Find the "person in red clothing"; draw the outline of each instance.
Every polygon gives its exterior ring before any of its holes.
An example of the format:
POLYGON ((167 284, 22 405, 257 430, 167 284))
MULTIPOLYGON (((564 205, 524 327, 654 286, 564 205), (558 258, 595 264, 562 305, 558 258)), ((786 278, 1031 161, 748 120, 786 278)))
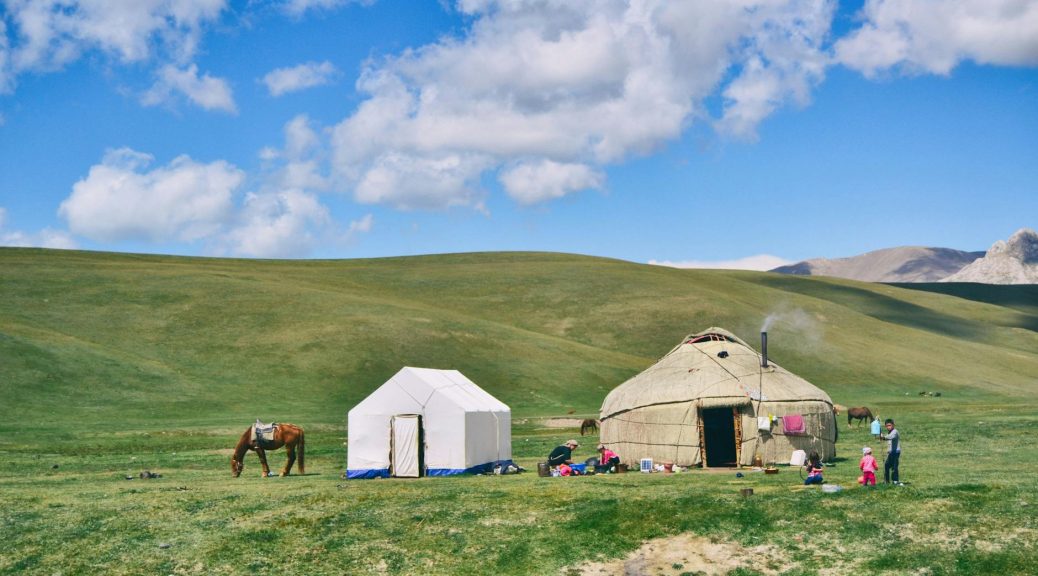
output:
POLYGON ((608 471, 621 462, 618 455, 603 444, 600 444, 596 447, 600 454, 599 463, 595 468, 595 472, 603 473, 608 471))
POLYGON ((866 446, 862 448, 863 454, 859 466, 862 471, 862 484, 866 486, 870 485, 875 486, 876 484, 876 478, 875 473, 878 468, 878 465, 875 458, 873 457, 871 448, 866 446))

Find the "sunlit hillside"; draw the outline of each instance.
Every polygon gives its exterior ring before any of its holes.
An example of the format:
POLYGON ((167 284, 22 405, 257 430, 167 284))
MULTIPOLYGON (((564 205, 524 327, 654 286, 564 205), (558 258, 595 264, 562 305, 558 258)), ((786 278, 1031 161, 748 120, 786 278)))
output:
POLYGON ((606 392, 666 353, 686 334, 712 326, 725 327, 756 346, 760 329, 768 322, 771 359, 813 381, 841 403, 879 402, 921 391, 941 391, 946 402, 1018 397, 1032 391, 1038 371, 1038 310, 1015 304, 1014 287, 985 287, 985 298, 958 297, 952 284, 944 294, 884 285, 763 273, 674 269, 584 256, 544 253, 483 253, 361 260, 311 261, 230 260, 4 248, 0 250, 0 411, 3 422, 29 414, 36 426, 71 419, 109 419, 127 425, 213 425, 261 416, 338 423, 354 404, 404 365, 458 369, 511 406, 517 415, 595 414, 606 392))

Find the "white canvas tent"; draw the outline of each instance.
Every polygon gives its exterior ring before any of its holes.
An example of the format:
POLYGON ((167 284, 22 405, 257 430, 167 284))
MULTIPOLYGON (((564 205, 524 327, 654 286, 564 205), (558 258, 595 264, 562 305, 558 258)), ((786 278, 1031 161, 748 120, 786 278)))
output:
POLYGON ((445 370, 405 367, 348 412, 347 478, 358 478, 436 476, 491 471, 497 464, 506 465, 511 462, 510 409, 456 370, 445 370))

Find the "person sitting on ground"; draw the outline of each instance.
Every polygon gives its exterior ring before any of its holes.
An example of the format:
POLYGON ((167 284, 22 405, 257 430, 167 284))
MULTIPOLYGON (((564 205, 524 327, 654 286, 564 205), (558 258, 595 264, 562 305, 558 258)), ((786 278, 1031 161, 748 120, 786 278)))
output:
POLYGON ((576 441, 571 439, 566 441, 563 445, 558 446, 548 455, 548 466, 556 467, 562 464, 572 464, 572 451, 580 445, 576 441))
POLYGON ((817 451, 812 451, 805 466, 807 472, 807 476, 804 481, 804 485, 821 484, 824 482, 823 475, 823 465, 821 462, 820 457, 817 451))
POLYGON ((600 454, 599 463, 595 468, 596 472, 603 473, 611 470, 621 462, 618 455, 603 444, 600 444, 596 447, 600 454))

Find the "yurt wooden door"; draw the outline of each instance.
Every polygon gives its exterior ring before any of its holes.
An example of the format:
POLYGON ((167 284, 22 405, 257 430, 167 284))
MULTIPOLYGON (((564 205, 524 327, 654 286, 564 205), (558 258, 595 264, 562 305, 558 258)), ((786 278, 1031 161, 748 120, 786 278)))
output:
POLYGON ((422 476, 423 446, 423 440, 421 416, 417 415, 397 415, 391 419, 391 445, 390 472, 393 477, 418 477, 422 476))
POLYGON ((700 416, 703 428, 702 433, 705 461, 704 465, 710 467, 723 467, 734 466, 738 465, 738 459, 735 424, 735 416, 731 407, 703 408, 700 416))

